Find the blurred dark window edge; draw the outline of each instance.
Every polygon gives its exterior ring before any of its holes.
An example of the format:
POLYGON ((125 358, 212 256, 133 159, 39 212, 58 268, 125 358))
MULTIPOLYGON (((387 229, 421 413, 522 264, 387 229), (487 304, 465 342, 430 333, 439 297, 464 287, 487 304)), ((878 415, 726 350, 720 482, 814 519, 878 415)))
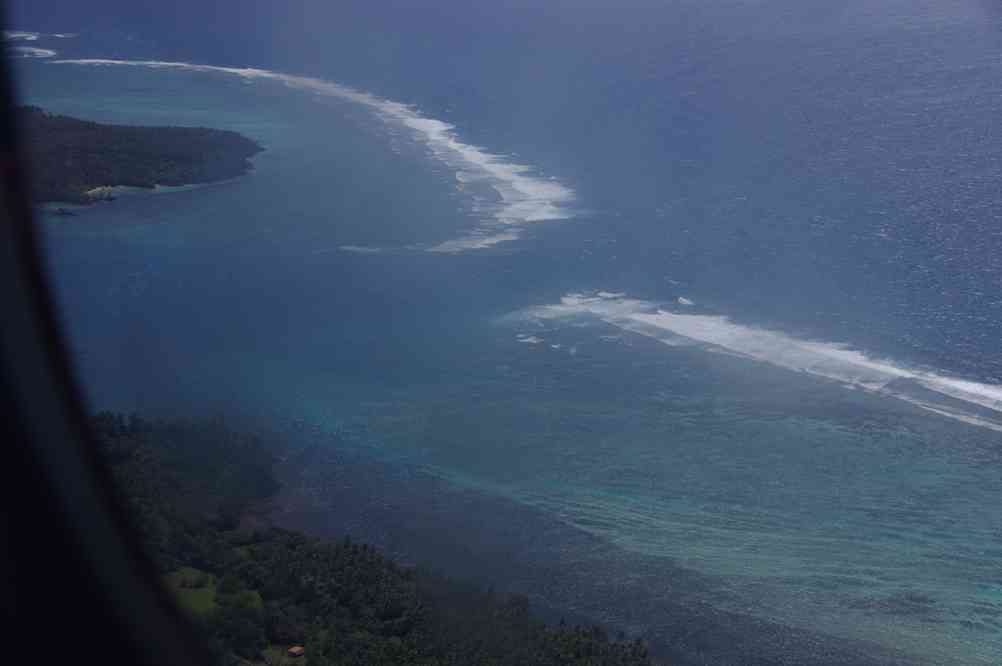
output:
MULTIPOLYGON (((109 477, 87 432, 87 419, 49 293, 27 190, 27 165, 21 156, 11 64, 5 56, 0 63, 0 276, 3 309, 0 339, 0 389, 4 406, 0 429, 5 444, 2 465, 4 500, 0 551, 0 605, 14 654, 24 653, 54 663, 64 659, 157 665, 209 663, 207 650, 162 589, 135 535, 131 533, 109 477)), ((0 27, 6 28, 6 6, 0 6, 0 27)))

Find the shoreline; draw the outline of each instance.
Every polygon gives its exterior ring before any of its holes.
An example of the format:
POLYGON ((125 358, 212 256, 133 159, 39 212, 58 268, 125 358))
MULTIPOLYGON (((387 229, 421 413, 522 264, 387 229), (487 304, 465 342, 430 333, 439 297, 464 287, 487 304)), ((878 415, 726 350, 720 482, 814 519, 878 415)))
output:
POLYGON ((257 141, 232 130, 171 125, 153 126, 102 123, 49 112, 39 106, 23 105, 15 109, 25 138, 24 156, 31 167, 28 173, 33 203, 64 203, 89 204, 138 191, 158 191, 222 181, 245 175, 253 170, 252 158, 265 150, 257 141))
POLYGON ((155 184, 150 187, 146 187, 119 185, 102 185, 87 191, 87 194, 93 198, 86 203, 77 201, 48 201, 36 202, 34 206, 39 212, 55 215, 61 215, 60 211, 70 211, 71 217, 79 212, 91 210, 97 205, 111 203, 120 198, 126 198, 170 194, 208 188, 214 186, 232 183, 255 173, 253 169, 245 173, 218 180, 178 185, 169 185, 155 184), (93 192, 100 192, 94 196, 93 192))
POLYGON ((549 620, 589 621, 646 641, 653 656, 676 666, 707 663, 762 666, 788 664, 895 666, 918 663, 913 655, 895 653, 880 645, 825 635, 713 607, 711 600, 726 594, 717 580, 668 560, 627 551, 519 503, 451 484, 421 468, 376 460, 356 451, 314 451, 308 458, 280 464, 278 474, 282 487, 265 518, 270 524, 316 536, 338 538, 346 534, 377 547, 401 563, 425 567, 454 578, 495 586, 501 592, 527 595, 539 615, 549 620))

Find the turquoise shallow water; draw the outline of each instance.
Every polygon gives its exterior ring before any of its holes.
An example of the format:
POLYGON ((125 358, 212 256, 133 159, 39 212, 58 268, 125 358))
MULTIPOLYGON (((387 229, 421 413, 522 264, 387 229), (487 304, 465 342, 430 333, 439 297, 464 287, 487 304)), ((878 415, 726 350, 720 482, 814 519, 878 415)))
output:
MULTIPOLYGON (((517 240, 459 253, 429 251, 481 228, 504 195, 434 152, 426 134, 379 116, 372 106, 283 84, 213 72, 31 62, 21 68, 25 98, 53 111, 115 122, 200 124, 239 130, 266 146, 247 178, 182 192, 129 196, 69 218, 42 217, 46 247, 67 330, 92 406, 163 414, 250 413, 299 418, 345 433, 373 455, 421 466, 450 483, 516 501, 628 551, 675 562, 715 582, 705 601, 726 610, 905 651, 915 662, 993 664, 1002 660, 1002 486, 997 475, 1002 449, 998 431, 934 413, 905 399, 840 357, 837 382, 820 356, 794 372, 772 337, 766 347, 719 343, 719 328, 687 341, 585 308, 555 315, 532 307, 553 305, 568 295, 622 286, 625 213, 591 205, 583 180, 564 179, 576 194, 570 218, 522 225, 517 240)), ((665 259, 662 294, 645 293, 647 315, 720 316, 719 310, 677 301, 698 291, 697 280, 665 259)), ((896 363, 911 383, 950 374, 896 363)), ((626 296, 594 296, 619 308, 626 296)), ((957 408, 939 393, 937 408, 957 408)), ((686 318, 686 327, 714 322, 686 318)), ((983 417, 966 402, 964 415, 983 417)), ((581 555, 567 551, 567 567, 581 555)))

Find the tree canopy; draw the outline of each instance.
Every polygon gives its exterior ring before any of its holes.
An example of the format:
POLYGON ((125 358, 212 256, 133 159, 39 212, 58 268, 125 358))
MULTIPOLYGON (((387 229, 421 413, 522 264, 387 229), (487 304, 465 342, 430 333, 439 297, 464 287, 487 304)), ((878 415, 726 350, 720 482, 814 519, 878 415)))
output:
POLYGON ((235 132, 197 127, 152 127, 102 124, 49 113, 37 107, 26 106, 17 109, 31 168, 32 199, 36 202, 52 201, 88 203, 107 196, 91 192, 100 187, 123 186, 151 188, 157 185, 173 186, 211 182, 243 175, 251 169, 249 158, 263 150, 256 142, 235 132))
POLYGON ((217 421, 152 422, 105 413, 93 418, 93 429, 150 555, 181 604, 203 629, 221 664, 268 661, 281 662, 285 647, 304 644, 309 666, 415 665, 430 666, 511 666, 536 665, 638 666, 652 663, 640 641, 610 640, 600 627, 548 626, 532 616, 528 600, 523 596, 503 597, 477 587, 398 564, 368 545, 355 543, 347 536, 336 542, 275 528, 254 531, 237 527, 241 514, 279 489, 272 472, 273 454, 262 438, 232 431, 217 421))

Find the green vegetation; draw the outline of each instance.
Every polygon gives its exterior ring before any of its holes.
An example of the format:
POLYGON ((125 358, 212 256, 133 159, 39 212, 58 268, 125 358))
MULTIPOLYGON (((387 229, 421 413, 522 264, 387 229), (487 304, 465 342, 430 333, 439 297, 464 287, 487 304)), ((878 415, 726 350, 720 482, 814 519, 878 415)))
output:
POLYGON ((150 188, 156 185, 173 186, 217 181, 245 174, 252 168, 248 158, 263 150, 257 143, 235 132, 204 128, 178 127, 148 127, 101 124, 48 113, 37 107, 19 107, 19 113, 32 169, 33 200, 37 202, 63 202, 88 203, 110 196, 99 188, 122 186, 150 188))
POLYGON ((291 657, 287 655, 287 651, 280 646, 271 645, 263 650, 261 656, 261 661, 270 666, 303 666, 303 660, 291 657))
POLYGON ((335 543, 280 529, 239 530, 240 517, 278 489, 272 474, 272 454, 261 439, 231 431, 218 422, 150 422, 103 413, 94 419, 94 430, 153 559, 181 605, 204 630, 221 663, 306 663, 311 666, 398 665, 446 666, 587 665, 629 666, 652 663, 640 641, 611 641, 599 627, 549 627, 531 615, 526 597, 501 597, 492 592, 399 565, 367 545, 352 542, 348 536, 335 543), (289 645, 305 645, 305 660, 283 656, 289 645))
POLYGON ((182 608, 194 616, 205 617, 212 613, 217 607, 216 598, 217 593, 215 577, 208 573, 191 567, 183 567, 166 575, 165 580, 169 588, 182 608))

